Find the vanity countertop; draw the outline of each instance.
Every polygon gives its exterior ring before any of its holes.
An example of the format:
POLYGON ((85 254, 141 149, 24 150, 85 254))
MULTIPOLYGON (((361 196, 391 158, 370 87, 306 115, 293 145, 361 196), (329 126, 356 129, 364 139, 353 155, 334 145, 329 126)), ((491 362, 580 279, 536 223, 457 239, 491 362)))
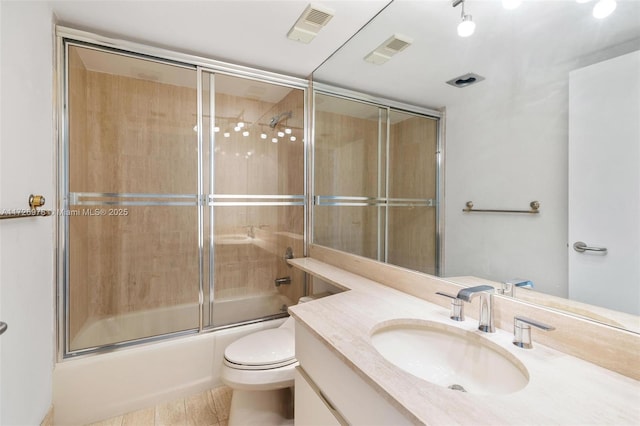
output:
POLYGON ((576 425, 596 424, 605 425, 640 424, 640 382, 535 342, 537 330, 533 330, 534 348, 529 350, 518 348, 512 344, 512 333, 499 329, 496 333, 488 334, 477 331, 477 320, 470 318, 461 323, 449 320, 449 310, 365 278, 311 258, 289 259, 289 263, 346 291, 303 304, 290 307, 291 315, 315 335, 344 362, 413 423, 438 424, 501 425, 513 424, 576 425), (370 333, 379 323, 398 319, 413 319, 440 322, 479 334, 504 348, 523 363, 530 376, 528 385, 520 391, 504 395, 479 395, 454 391, 428 382, 403 371, 382 357, 371 344, 370 333))

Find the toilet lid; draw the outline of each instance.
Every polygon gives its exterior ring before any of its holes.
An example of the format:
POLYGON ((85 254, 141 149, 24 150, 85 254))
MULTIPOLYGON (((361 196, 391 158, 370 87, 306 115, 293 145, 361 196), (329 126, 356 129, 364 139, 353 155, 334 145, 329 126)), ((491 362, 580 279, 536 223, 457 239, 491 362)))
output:
POLYGON ((285 328, 277 328, 257 332, 241 338, 230 345, 225 350, 225 358, 229 361, 235 364, 249 366, 271 366, 275 364, 285 365, 295 360, 294 343, 294 337, 292 332, 285 328))

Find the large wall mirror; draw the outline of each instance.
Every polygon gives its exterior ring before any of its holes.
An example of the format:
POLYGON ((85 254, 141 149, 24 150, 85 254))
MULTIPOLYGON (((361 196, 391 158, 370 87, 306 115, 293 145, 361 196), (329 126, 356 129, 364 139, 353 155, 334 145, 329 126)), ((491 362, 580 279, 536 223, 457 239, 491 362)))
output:
MULTIPOLYGON (((465 0, 465 12, 476 24, 475 33, 465 38, 458 35, 462 3, 447 1, 393 1, 313 73, 314 82, 443 112, 443 192, 439 206, 443 229, 440 277, 477 277, 503 283, 516 277, 533 282, 534 289, 517 288, 514 296, 640 333, 640 86, 640 1, 619 1, 612 14, 601 19, 594 17, 597 1, 524 1, 515 9, 506 9, 501 1, 465 0), (392 37, 410 45, 401 49, 381 51, 388 57, 374 63, 364 59, 392 37), (470 200, 474 210, 515 210, 523 213, 466 211, 470 200), (530 202, 538 200, 540 207, 532 212, 530 202), (581 241, 588 250, 573 249, 581 241)), ((422 232, 422 222, 416 221, 415 233, 422 232)), ((416 174, 424 163, 415 162, 416 174)))

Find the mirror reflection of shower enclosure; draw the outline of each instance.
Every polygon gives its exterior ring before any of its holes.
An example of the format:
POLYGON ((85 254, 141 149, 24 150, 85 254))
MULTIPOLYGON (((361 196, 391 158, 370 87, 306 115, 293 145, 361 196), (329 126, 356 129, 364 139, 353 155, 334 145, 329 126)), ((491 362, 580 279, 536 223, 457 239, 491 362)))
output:
POLYGON ((362 101, 316 92, 314 98, 314 208, 313 243, 435 275, 439 267, 438 238, 438 179, 439 171, 438 118, 406 112, 362 101))
POLYGON ((65 213, 60 221, 64 240, 64 271, 65 357, 178 333, 193 333, 208 329, 278 317, 304 293, 304 274, 289 269, 283 257, 289 246, 298 257, 304 251, 304 90, 302 85, 287 85, 215 72, 197 67, 106 51, 98 47, 66 41, 66 131, 61 169, 65 213), (291 275, 292 284, 275 287, 275 278, 291 275), (275 126, 269 126, 273 117, 288 112, 275 126))

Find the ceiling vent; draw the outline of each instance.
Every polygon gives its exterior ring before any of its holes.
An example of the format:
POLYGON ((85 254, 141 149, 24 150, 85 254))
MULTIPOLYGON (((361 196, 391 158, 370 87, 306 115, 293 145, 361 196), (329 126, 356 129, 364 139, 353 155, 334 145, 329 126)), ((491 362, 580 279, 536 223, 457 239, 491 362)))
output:
POLYGON ((461 76, 452 79, 446 82, 446 83, 455 87, 461 88, 466 87, 484 80, 485 78, 477 74, 473 73, 468 73, 461 76))
POLYGON ((410 38, 399 34, 395 34, 388 39, 365 57, 364 60, 371 63, 379 65, 386 62, 394 55, 408 47, 414 40, 410 38))
POLYGON ((288 33, 287 38, 304 43, 310 43, 318 33, 322 27, 326 26, 334 15, 334 10, 316 5, 309 4, 302 14, 288 33))

